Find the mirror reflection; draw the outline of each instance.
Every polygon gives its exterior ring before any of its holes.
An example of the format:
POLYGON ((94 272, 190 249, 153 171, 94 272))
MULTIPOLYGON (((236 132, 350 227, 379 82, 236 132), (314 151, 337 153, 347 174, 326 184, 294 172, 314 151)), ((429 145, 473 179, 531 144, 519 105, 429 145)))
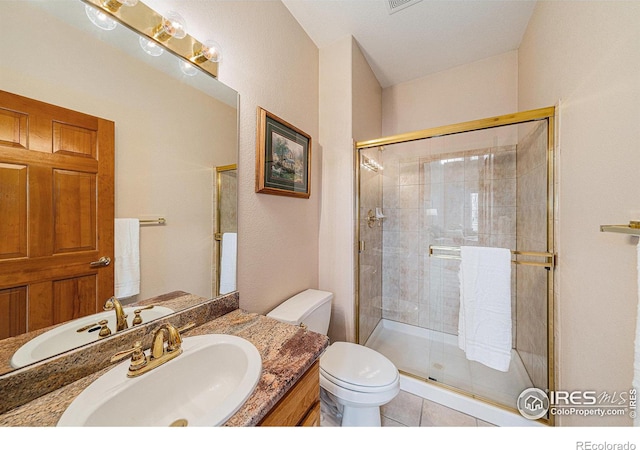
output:
POLYGON ((237 168, 235 164, 216 168, 216 229, 215 238, 219 243, 216 261, 217 283, 217 295, 227 294, 236 290, 236 275, 237 235, 237 168))
MULTIPOLYGON (((114 219, 130 219, 136 223, 138 254, 137 269, 118 278, 121 283, 128 276, 135 288, 126 290, 119 300, 126 309, 130 327, 135 314, 129 306, 175 291, 183 291, 205 301, 221 292, 219 255, 227 254, 234 267, 224 275, 228 286, 235 291, 235 253, 222 250, 215 233, 236 233, 235 212, 228 208, 218 214, 227 224, 224 229, 214 229, 216 212, 223 202, 216 199, 217 168, 233 166, 237 160, 237 93, 198 69, 182 71, 178 59, 167 51, 155 58, 143 52, 136 34, 120 24, 110 32, 97 28, 86 17, 85 4, 77 0, 49 2, 23 1, 3 2, 3 39, 0 43, 0 72, 4 91, 112 121, 115 126, 114 219)), ((0 276, 0 338, 0 374, 12 370, 10 359, 17 348, 54 327, 28 327, 28 313, 48 318, 50 310, 27 311, 25 303, 12 294, 22 286, 0 276)), ((0 273, 7 271, 11 264, 20 263, 20 259, 10 255, 0 258, 0 273)), ((160 308, 145 310, 141 316, 146 321, 155 319, 160 308)), ((110 295, 97 300, 94 312, 100 312, 110 295)), ((0 145, 0 167, 14 165, 16 161, 4 161, 0 145)), ((92 328, 97 336, 102 327, 95 324, 92 328)), ((224 191, 233 190, 226 181, 224 191)))

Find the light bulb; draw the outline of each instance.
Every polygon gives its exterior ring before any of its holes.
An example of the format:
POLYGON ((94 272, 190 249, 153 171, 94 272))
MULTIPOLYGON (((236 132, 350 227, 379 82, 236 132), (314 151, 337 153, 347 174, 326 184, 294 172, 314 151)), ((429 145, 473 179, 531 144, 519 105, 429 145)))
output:
POLYGON ((174 11, 170 11, 163 17, 161 22, 153 31, 154 38, 161 42, 165 42, 171 38, 181 39, 186 36, 186 23, 183 17, 178 13, 174 11))
POLYGON ((117 25, 117 23, 114 19, 110 18, 107 14, 99 10, 88 5, 85 5, 85 11, 87 16, 92 23, 99 28, 108 31, 115 29, 117 25))
POLYGON ((102 0, 101 4, 111 12, 116 12, 124 5, 130 7, 135 6, 139 0, 102 0))
POLYGON ((194 76, 197 74, 198 70, 197 68, 193 66, 193 64, 187 61, 182 60, 178 62, 180 68, 182 72, 183 73, 188 76, 194 76))
POLYGON ((203 43, 198 45, 197 50, 194 45, 194 53, 191 57, 190 60, 196 63, 201 64, 207 61, 216 62, 220 62, 222 58, 222 53, 220 45, 216 41, 208 40, 203 43))
POLYGON ((164 49, 156 43, 150 40, 140 36, 139 41, 140 45, 143 50, 146 53, 152 56, 158 56, 163 55, 164 49))

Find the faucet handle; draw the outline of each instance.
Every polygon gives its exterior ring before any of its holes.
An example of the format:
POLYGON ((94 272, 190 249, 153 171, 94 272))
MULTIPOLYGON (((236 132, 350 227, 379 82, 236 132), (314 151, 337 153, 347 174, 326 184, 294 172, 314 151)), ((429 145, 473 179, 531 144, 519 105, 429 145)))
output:
POLYGON ((132 322, 132 326, 140 325, 143 321, 141 315, 141 311, 151 309, 155 306, 154 305, 150 305, 145 307, 144 307, 134 310, 135 317, 134 318, 132 322))
POLYGON ((191 322, 177 329, 178 333, 182 333, 191 329, 195 327, 196 325, 196 323, 195 322, 191 322))
POLYGON ((131 349, 121 351, 113 355, 110 360, 112 362, 116 362, 126 357, 131 356, 131 363, 129 369, 132 372, 142 368, 147 364, 147 359, 142 348, 142 344, 141 341, 136 341, 131 349))
POLYGON ((108 326, 108 320, 102 320, 97 323, 101 326, 99 333, 99 337, 106 337, 110 335, 111 335, 111 331, 109 327, 108 326))
POLYGON ((171 324, 167 324, 168 337, 167 342, 167 351, 172 352, 181 348, 182 340, 181 333, 195 327, 195 322, 191 322, 179 328, 174 327, 171 324))

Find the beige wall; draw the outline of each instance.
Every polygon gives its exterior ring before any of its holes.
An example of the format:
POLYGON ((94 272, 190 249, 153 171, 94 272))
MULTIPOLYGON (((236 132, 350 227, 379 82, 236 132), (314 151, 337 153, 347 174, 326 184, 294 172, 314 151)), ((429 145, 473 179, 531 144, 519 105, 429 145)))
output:
POLYGON ((383 135, 390 135, 418 130, 516 112, 517 108, 517 86, 518 58, 516 50, 431 75, 384 89, 382 98, 383 120, 383 135))
MULTIPOLYGON (((559 388, 567 390, 589 389, 608 392, 629 390, 633 374, 633 350, 637 305, 636 238, 598 232, 600 224, 625 223, 640 217, 640 187, 638 181, 640 126, 640 2, 592 2, 538 2, 519 51, 519 109, 523 110, 552 105, 561 100, 559 156, 560 173, 558 239, 558 308, 557 341, 559 388)), ((591 418, 568 416, 560 419, 561 425, 629 425, 629 417, 591 418)))
POLYGON ((289 297, 305 289, 318 287, 318 243, 321 164, 321 149, 318 138, 318 49, 280 1, 191 2, 187 4, 178 0, 152 2, 179 10, 188 23, 194 24, 190 32, 199 40, 216 39, 223 48, 223 60, 219 68, 218 79, 240 93, 240 127, 238 173, 238 215, 239 219, 238 240, 238 289, 241 294, 239 306, 252 312, 265 313, 289 297), (312 136, 311 199, 292 198, 255 193, 256 110, 259 105, 312 136))
MULTIPOLYGON (((352 83, 353 87, 352 100, 353 107, 352 114, 353 121, 352 128, 353 141, 359 141, 368 140, 382 136, 382 89, 374 74, 357 43, 354 38, 352 45, 352 83)), ((368 286, 369 292, 369 299, 373 300, 373 304, 368 305, 376 310, 381 301, 381 281, 378 275, 375 279, 375 284, 368 286)), ((373 233, 374 237, 368 250, 375 248, 381 249, 381 227, 373 233)), ((358 224, 361 230, 368 210, 363 214, 366 205, 361 205, 360 225, 358 224)), ((363 344, 368 333, 366 329, 360 331, 359 342, 363 344)), ((379 250, 373 259, 377 259, 376 266, 381 267, 381 254, 379 250)), ((353 268, 345 267, 340 268, 346 272, 351 268, 351 273, 358 269, 355 260, 353 268)), ((351 221, 349 224, 353 233, 355 221, 351 221)), ((382 207, 381 197, 378 199, 377 206, 382 207)), ((349 340, 355 339, 355 329, 354 334, 349 336, 349 340)), ((354 312, 352 304, 354 300, 352 299, 349 305, 354 312)), ((358 243, 354 243, 351 248, 353 254, 354 246, 358 243)), ((380 197, 382 193, 380 184, 380 189, 378 193, 380 197)), ((375 154, 378 150, 369 150, 375 154)), ((364 283, 360 282, 360 290, 364 283)), ((363 310, 361 306, 361 314, 363 310)))
POLYGON ((355 274, 354 241, 355 218, 354 205, 354 140, 374 138, 380 136, 381 116, 381 88, 356 42, 350 35, 320 50, 320 140, 322 147, 322 208, 319 239, 320 246, 319 263, 319 288, 335 293, 329 335, 332 340, 355 340, 354 292, 355 274))
POLYGON ((330 339, 338 341, 353 339, 354 334, 353 311, 354 287, 353 269, 354 265, 353 248, 353 194, 353 160, 352 121, 352 36, 347 37, 320 50, 320 140, 322 147, 322 208, 319 238, 319 284, 320 288, 334 293, 329 333, 330 339))

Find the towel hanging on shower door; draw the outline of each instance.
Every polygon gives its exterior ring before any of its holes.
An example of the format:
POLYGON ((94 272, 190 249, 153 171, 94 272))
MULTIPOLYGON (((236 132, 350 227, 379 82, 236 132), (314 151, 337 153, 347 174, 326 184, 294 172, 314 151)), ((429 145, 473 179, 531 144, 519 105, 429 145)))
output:
POLYGON ((511 253, 510 249, 482 247, 463 247, 461 249, 461 261, 459 274, 460 284, 460 306, 458 336, 459 348, 465 351, 467 359, 485 364, 489 367, 505 372, 509 370, 512 343, 511 294, 511 253))

